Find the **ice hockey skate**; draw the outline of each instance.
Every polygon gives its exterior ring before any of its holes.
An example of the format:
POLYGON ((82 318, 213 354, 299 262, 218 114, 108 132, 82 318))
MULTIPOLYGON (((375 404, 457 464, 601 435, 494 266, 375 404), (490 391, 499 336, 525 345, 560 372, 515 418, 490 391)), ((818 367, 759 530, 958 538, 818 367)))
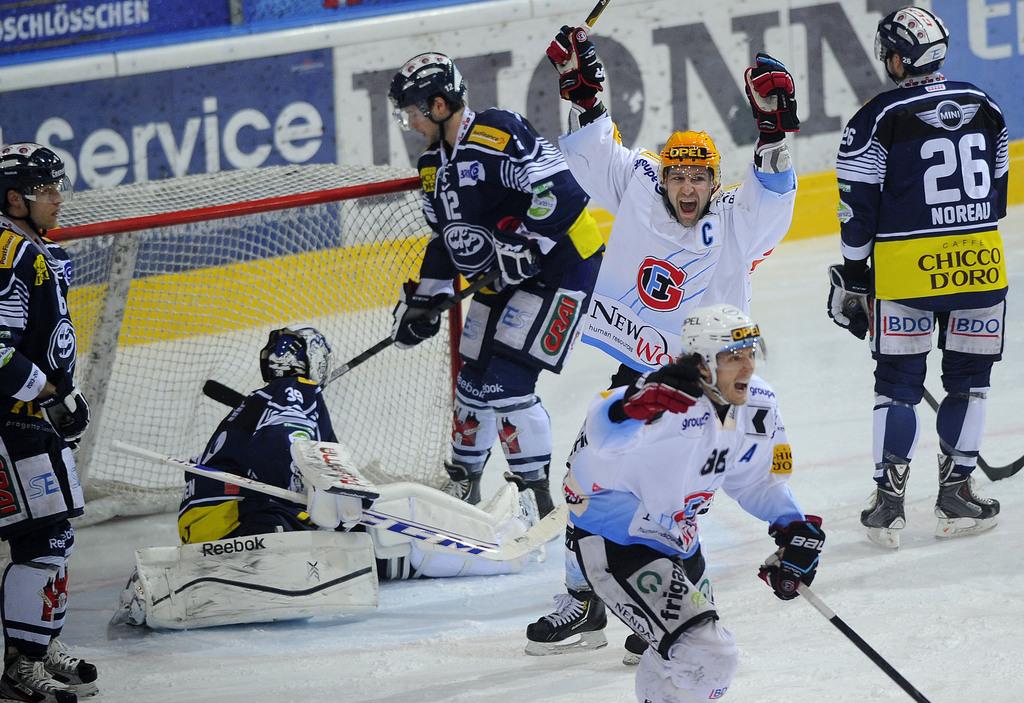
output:
POLYGON ((52 677, 41 660, 32 660, 18 654, 8 665, 0 681, 0 701, 11 701, 37 703, 77 703, 78 697, 72 688, 52 677))
POLYGON ((998 501, 982 497, 974 493, 974 481, 972 477, 952 473, 953 459, 948 456, 939 454, 940 485, 934 513, 938 519, 935 534, 937 538, 949 538, 983 532, 996 526, 1000 507, 998 501))
POLYGON ((481 499, 480 485, 482 473, 471 474, 466 467, 461 464, 446 461, 444 465, 450 479, 441 490, 463 501, 474 505, 479 503, 481 499))
POLYGON ((528 642, 525 651, 527 655, 542 656, 591 649, 597 649, 608 645, 603 630, 607 624, 606 606, 591 592, 570 591, 555 596, 556 609, 527 627, 528 642))
POLYGON ((898 549, 900 545, 899 531, 905 528, 904 495, 909 475, 909 464, 883 464, 883 470, 888 480, 888 488, 877 487, 871 498, 868 508, 861 512, 861 522, 867 529, 867 536, 874 543, 890 549, 898 549))
POLYGON ((55 638, 50 642, 43 664, 46 671, 56 680, 72 689, 80 698, 95 695, 98 690, 96 683, 97 677, 97 670, 95 665, 80 658, 71 655, 67 647, 59 639, 55 638))

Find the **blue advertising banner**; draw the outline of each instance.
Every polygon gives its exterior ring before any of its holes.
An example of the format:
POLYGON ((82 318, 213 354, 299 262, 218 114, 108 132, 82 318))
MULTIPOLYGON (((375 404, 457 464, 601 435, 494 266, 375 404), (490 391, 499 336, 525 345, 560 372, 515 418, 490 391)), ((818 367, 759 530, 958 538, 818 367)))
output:
POLYGON ((253 60, 4 93, 5 104, 19 106, 0 115, 0 142, 33 141, 52 147, 65 161, 76 188, 104 187, 189 174, 273 165, 334 162, 336 156, 334 114, 333 72, 329 49, 253 60))
POLYGON ((74 44, 228 25, 230 25, 229 0, 109 0, 37 0, 33 2, 0 2, 0 55, 14 52, 66 46, 74 44))
POLYGON ((318 1, 304 0, 243 0, 244 22, 286 21, 302 18, 315 18, 325 22, 347 19, 354 15, 382 14, 430 9, 434 7, 472 2, 485 2, 489 0, 322 0, 318 1))
POLYGON ((943 71, 948 79, 972 82, 987 92, 998 102, 1006 120, 1010 140, 1024 139, 1024 93, 1017 82, 1024 68, 1024 4, 1008 0, 972 2, 968 3, 961 0, 933 0, 933 10, 943 20, 950 32, 950 51, 943 71))

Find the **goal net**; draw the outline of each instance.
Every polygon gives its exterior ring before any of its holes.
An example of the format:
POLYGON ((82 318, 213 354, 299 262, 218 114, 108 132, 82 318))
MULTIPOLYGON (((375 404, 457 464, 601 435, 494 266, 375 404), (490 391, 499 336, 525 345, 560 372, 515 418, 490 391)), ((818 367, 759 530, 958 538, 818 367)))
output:
MULTIPOLYGON (((76 380, 90 402, 94 419, 77 454, 92 519, 176 509, 185 480, 179 470, 112 451, 116 439, 180 458, 197 456, 229 408, 203 395, 204 382, 212 379, 246 394, 263 385, 257 357, 271 329, 306 321, 323 331, 333 348, 333 364, 342 364, 390 334, 392 311, 402 283, 416 273, 430 232, 421 215, 414 172, 386 167, 308 165, 225 172, 150 182, 77 194, 63 209, 60 228, 52 233, 70 252, 73 268, 70 304, 78 339, 76 380)), ((436 486, 442 485, 452 407, 454 355, 460 322, 457 308, 441 328, 449 332, 409 350, 386 349, 325 389, 325 399, 339 439, 348 445, 361 469, 436 486)))

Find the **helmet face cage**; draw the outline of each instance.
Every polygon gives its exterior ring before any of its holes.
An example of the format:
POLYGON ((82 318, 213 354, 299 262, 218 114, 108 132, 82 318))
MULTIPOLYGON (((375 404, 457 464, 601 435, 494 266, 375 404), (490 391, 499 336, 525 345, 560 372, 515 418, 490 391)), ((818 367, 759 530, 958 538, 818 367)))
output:
POLYGON ((320 385, 326 382, 330 374, 331 349, 325 337, 313 327, 304 325, 284 328, 271 331, 267 342, 260 354, 260 366, 263 379, 268 382, 276 378, 295 376, 305 377, 320 385))
POLYGON ((0 210, 6 213, 8 205, 6 195, 9 190, 15 190, 28 201, 48 203, 57 203, 69 201, 73 195, 73 186, 66 174, 63 160, 50 149, 35 143, 13 143, 0 149, 0 188, 2 195, 0 210))
POLYGON ((924 9, 915 7, 908 7, 894 11, 879 22, 875 38, 875 54, 880 61, 886 62, 893 53, 900 54, 905 72, 910 75, 923 75, 938 71, 946 57, 948 46, 948 31, 941 19, 924 9))
POLYGON ((404 108, 414 106, 426 116, 430 117, 430 104, 433 98, 438 96, 443 97, 451 106, 454 111, 465 104, 466 88, 465 81, 455 64, 448 56, 435 52, 427 52, 416 56, 408 60, 392 79, 389 96, 393 108, 392 113, 396 121, 404 131, 410 128, 408 116, 404 108))
POLYGON ((750 317, 734 306, 723 304, 698 308, 686 318, 681 334, 681 338, 684 354, 699 353, 711 375, 710 386, 715 390, 717 378, 718 354, 734 352, 752 347, 755 351, 755 358, 764 358, 764 349, 758 325, 752 321, 750 317))
POLYGON ((705 132, 686 131, 688 132, 675 132, 670 136, 661 152, 661 169, 660 174, 663 187, 669 169, 674 166, 701 166, 706 168, 711 172, 712 192, 718 187, 720 180, 720 167, 721 155, 710 136, 705 132))

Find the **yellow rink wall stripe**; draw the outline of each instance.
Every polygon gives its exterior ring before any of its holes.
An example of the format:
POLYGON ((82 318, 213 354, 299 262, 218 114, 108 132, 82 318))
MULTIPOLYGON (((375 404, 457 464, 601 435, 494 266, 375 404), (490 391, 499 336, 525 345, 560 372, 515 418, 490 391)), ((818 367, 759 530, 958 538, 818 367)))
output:
MULTIPOLYGON (((839 233, 839 224, 837 216, 838 198, 837 180, 834 171, 800 175, 792 224, 785 240, 790 241, 839 233)), ((1009 143, 1010 172, 1008 204, 1015 205, 1024 203, 1024 140, 1009 143)), ((610 233, 613 217, 605 210, 595 208, 594 214, 606 242, 610 233)))
MULTIPOLYGON (((312 252, 136 279, 132 281, 118 345, 133 345, 228 332, 241 329, 390 306, 397 301, 401 284, 417 271, 427 240, 426 236, 391 240, 380 243, 312 252)), ((106 285, 91 285, 72 288, 70 302, 81 350, 88 350, 106 285)), ((381 329, 381 337, 389 330, 381 329)))

